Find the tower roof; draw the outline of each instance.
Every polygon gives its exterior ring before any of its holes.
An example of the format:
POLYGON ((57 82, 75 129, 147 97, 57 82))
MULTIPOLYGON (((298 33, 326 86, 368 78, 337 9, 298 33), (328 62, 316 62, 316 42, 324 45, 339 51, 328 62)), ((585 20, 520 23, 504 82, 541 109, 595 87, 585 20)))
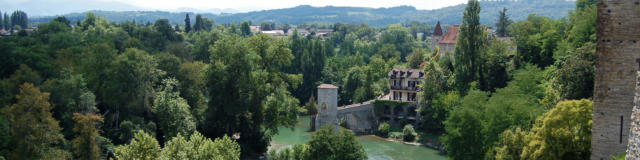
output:
POLYGON ((456 44, 457 42, 457 37, 459 33, 459 31, 460 25, 453 25, 455 26, 450 26, 447 32, 444 36, 440 42, 440 44, 456 44))
POLYGON ((442 36, 443 34, 441 26, 439 21, 438 21, 434 30, 433 35, 434 36, 442 36))
POLYGON ((327 89, 336 89, 339 87, 329 84, 321 84, 316 88, 327 89))

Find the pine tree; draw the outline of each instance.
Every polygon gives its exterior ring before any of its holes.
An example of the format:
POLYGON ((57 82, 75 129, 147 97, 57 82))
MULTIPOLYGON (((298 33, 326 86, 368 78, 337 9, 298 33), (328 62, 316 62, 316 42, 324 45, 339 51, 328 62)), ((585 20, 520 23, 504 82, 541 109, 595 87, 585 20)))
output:
POLYGON ((203 22, 202 17, 199 13, 197 16, 196 14, 196 21, 193 28, 195 31, 199 31, 204 29, 203 26, 203 22))
POLYGON ((457 42, 454 53, 455 63, 456 61, 454 68, 457 88, 459 92, 465 93, 469 86, 469 82, 479 81, 480 87, 484 84, 481 72, 481 59, 483 55, 485 39, 486 39, 483 35, 483 26, 479 23, 480 3, 476 0, 469 0, 464 12, 463 20, 460 29, 457 42))
MULTIPOLYGON (((11 24, 15 26, 16 25, 17 25, 23 28, 21 29, 26 29, 28 25, 28 18, 26 13, 18 10, 19 11, 14 11, 11 16, 11 24)), ((12 25, 11 27, 13 27, 12 25)))
POLYGON ((4 29, 6 30, 10 30, 8 29, 12 26, 11 25, 10 19, 7 13, 5 11, 4 15, 4 19, 3 17, 4 21, 3 25, 4 23, 4 29))
POLYGON ((241 31, 243 36, 249 36, 251 33, 250 26, 248 21, 245 21, 241 23, 241 31))
POLYGON ((506 6, 504 9, 499 12, 499 18, 497 23, 496 24, 497 29, 496 31, 499 37, 503 37, 508 36, 508 32, 507 28, 511 23, 512 22, 506 14, 507 10, 506 6))
POLYGON ((3 29, 4 27, 4 23, 2 15, 2 13, 0 10, 0 29, 3 29))
POLYGON ((186 14, 185 23, 185 32, 187 33, 191 31, 191 24, 189 16, 189 14, 186 14))

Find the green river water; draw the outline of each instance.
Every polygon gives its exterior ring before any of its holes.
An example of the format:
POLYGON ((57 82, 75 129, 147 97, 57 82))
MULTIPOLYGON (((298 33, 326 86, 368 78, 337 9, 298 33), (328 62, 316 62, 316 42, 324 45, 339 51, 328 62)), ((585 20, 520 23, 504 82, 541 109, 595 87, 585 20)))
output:
MULTIPOLYGON (((369 159, 374 160, 443 160, 447 159, 446 156, 440 155, 438 151, 426 147, 409 145, 403 143, 388 141, 386 139, 371 135, 364 135, 357 138, 364 148, 367 153, 369 159)), ((293 130, 286 128, 279 128, 279 134, 272 138, 271 149, 278 149, 295 144, 301 144, 306 143, 310 138, 309 125, 310 117, 301 117, 298 123, 293 130)))

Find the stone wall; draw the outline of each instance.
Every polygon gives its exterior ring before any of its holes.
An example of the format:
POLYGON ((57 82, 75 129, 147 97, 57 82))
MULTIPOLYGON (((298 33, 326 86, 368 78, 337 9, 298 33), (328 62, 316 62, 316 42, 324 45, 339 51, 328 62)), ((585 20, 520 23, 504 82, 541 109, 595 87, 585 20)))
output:
POLYGON ((625 151, 627 146, 630 127, 630 118, 633 106, 637 67, 636 59, 640 58, 640 47, 638 41, 640 41, 640 4, 639 0, 599 0, 597 10, 597 29, 596 70, 594 92, 593 127, 592 128, 592 151, 591 160, 609 159, 611 155, 616 155, 625 151))
POLYGON ((351 130, 357 134, 366 134, 376 130, 378 125, 376 116, 374 110, 374 100, 369 101, 358 104, 354 104, 346 106, 338 107, 338 111, 337 118, 339 120, 344 120, 344 127, 351 130))
POLYGON ((637 77, 635 93, 634 104, 633 111, 631 117, 631 128, 629 137, 629 141, 628 143, 626 159, 631 160, 633 160, 640 159, 640 71, 637 72, 637 77))

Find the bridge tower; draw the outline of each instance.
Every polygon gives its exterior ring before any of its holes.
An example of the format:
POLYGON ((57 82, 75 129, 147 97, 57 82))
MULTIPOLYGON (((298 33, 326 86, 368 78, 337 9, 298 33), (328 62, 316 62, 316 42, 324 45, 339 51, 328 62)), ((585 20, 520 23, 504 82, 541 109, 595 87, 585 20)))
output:
POLYGON ((336 132, 338 124, 337 115, 337 107, 338 87, 330 84, 322 84, 317 87, 318 91, 317 106, 317 114, 315 120, 315 128, 316 130, 321 128, 321 126, 328 125, 333 125, 336 132))
POLYGON ((627 147, 631 121, 631 115, 634 104, 634 97, 636 82, 636 72, 638 68, 636 61, 640 56, 640 0, 599 0, 597 7, 597 38, 595 79, 592 136, 592 152, 591 159, 595 160, 610 159, 610 156, 619 154, 625 152, 627 147))

